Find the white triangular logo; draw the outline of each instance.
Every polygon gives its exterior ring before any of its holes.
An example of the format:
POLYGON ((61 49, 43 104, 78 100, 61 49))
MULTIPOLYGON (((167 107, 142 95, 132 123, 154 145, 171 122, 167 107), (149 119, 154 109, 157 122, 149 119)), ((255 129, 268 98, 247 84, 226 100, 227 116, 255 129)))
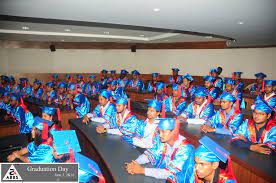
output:
POLYGON ((3 180, 9 180, 13 181, 13 180, 17 181, 18 180, 22 180, 22 179, 18 172, 14 166, 15 165, 11 165, 4 177, 3 180))

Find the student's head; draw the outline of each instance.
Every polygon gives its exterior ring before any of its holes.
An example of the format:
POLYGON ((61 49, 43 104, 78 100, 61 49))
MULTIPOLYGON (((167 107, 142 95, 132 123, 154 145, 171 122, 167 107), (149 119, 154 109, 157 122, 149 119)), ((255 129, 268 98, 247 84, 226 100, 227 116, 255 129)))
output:
POLYGON ((176 120, 172 118, 160 118, 159 121, 158 127, 160 139, 162 143, 167 143, 171 141, 175 140, 176 133, 175 128, 176 130, 176 120))
POLYGON ((232 79, 225 79, 225 89, 228 93, 229 92, 233 91, 235 87, 236 81, 232 79))
POLYGON ((162 103, 156 100, 148 100, 147 118, 149 119, 153 119, 157 118, 160 114, 162 107, 162 103))
POLYGON ((272 109, 266 102, 262 100, 258 100, 258 102, 257 100, 253 109, 253 119, 255 122, 255 123, 259 124, 267 122, 267 120, 271 117, 272 109))
POLYGON ((172 73, 174 77, 178 76, 179 69, 177 68, 172 68, 172 73))
POLYGON ((127 76, 128 72, 129 71, 127 71, 123 69, 122 71, 121 69, 120 78, 122 79, 127 76))
POLYGON ((194 94, 195 98, 196 99, 194 99, 197 105, 202 105, 205 101, 208 96, 209 93, 206 88, 202 87, 198 87, 194 94))
POLYGON ((4 92, 2 96, 3 97, 3 101, 5 104, 9 104, 11 99, 9 92, 4 92))
POLYGON ((13 94, 12 94, 10 98, 10 105, 14 107, 14 106, 18 105, 19 101, 19 97, 13 94))
POLYGON ((41 115, 42 119, 44 119, 49 121, 53 121, 53 117, 56 113, 56 108, 50 107, 45 107, 47 106, 43 107, 42 108, 42 117, 41 115))
POLYGON ((274 91, 273 87, 274 89, 276 82, 276 80, 266 80, 265 83, 265 93, 268 94, 272 93, 274 91))
POLYGON ((33 84, 33 87, 35 90, 39 89, 42 84, 43 83, 39 82, 41 81, 36 79, 33 84))
POLYGON ((172 96, 175 97, 179 97, 180 93, 179 92, 179 87, 181 87, 177 84, 173 83, 172 88, 172 96))
POLYGON ((165 86, 165 84, 161 82, 160 82, 156 84, 156 88, 157 94, 161 95, 162 94, 163 94, 165 86))
POLYGON ((39 117, 35 117, 34 120, 33 126, 31 134, 34 141, 37 146, 39 145, 44 141, 48 140, 48 137, 51 137, 51 135, 49 131, 50 126, 54 123, 53 122, 43 119, 39 117))
POLYGON ((225 92, 221 95, 220 100, 221 109, 225 110, 230 109, 231 109, 236 100, 235 96, 234 96, 231 94, 227 92, 225 92))
POLYGON ((135 70, 133 71, 132 72, 132 77, 134 80, 138 79, 140 74, 139 71, 135 70))
POLYGON ((262 84, 262 83, 265 77, 266 78, 267 77, 266 74, 265 74, 261 72, 260 73, 256 73, 255 75, 256 79, 256 81, 258 84, 262 84))
POLYGON ((105 90, 102 90, 100 93, 99 98, 98 96, 99 101, 99 105, 102 106, 104 106, 108 103, 111 96, 109 91, 105 90))
POLYGON ((64 82, 60 82, 58 85, 59 94, 60 93, 65 93, 66 92, 67 84, 64 82))
POLYGON ((211 69, 210 71, 210 75, 215 78, 218 77, 219 73, 217 72, 219 72, 217 68, 215 69, 211 69))
POLYGON ((159 73, 152 73, 152 80, 154 81, 158 81, 158 79, 159 73))
POLYGON ((68 87, 68 92, 67 90, 68 94, 75 96, 77 93, 77 87, 74 83, 70 83, 68 87))
POLYGON ((77 74, 77 83, 81 83, 79 82, 83 81, 84 78, 83 75, 79 74, 77 74))
POLYGON ((106 78, 107 76, 108 71, 105 69, 104 68, 101 72, 102 78, 106 78))
POLYGON ((52 82, 47 82, 46 85, 46 91, 48 91, 49 92, 53 90, 54 86, 54 82, 50 81, 52 82))
POLYGON ((90 75, 89 78, 89 82, 92 83, 95 81, 96 77, 95 75, 90 75))
POLYGON ((193 78, 190 74, 187 73, 182 76, 182 81, 184 86, 189 87, 191 82, 193 82, 194 79, 193 78))
POLYGON ((233 79, 237 81, 238 81, 242 78, 241 77, 242 72, 235 72, 231 73, 233 74, 233 79))
POLYGON ((215 77, 209 76, 205 76, 203 77, 204 81, 204 84, 205 88, 209 89, 210 88, 213 86, 213 82, 215 81, 215 77))
POLYGON ((116 75, 116 70, 111 70, 110 73, 111 73, 111 77, 115 77, 116 75))
POLYGON ((72 82, 72 76, 70 74, 66 74, 66 81, 67 83, 72 82))
POLYGON ((116 109, 117 113, 121 113, 125 111, 127 108, 128 100, 129 99, 122 97, 116 100, 116 109))
POLYGON ((117 87, 118 82, 116 81, 118 80, 114 80, 110 83, 110 87, 112 91, 115 91, 117 87))

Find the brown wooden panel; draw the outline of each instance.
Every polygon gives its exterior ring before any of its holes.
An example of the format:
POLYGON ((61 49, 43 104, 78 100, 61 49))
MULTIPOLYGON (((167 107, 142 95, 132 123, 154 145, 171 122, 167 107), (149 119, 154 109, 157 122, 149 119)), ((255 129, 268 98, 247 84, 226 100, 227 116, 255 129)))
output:
POLYGON ((5 125, 1 125, 0 128, 0 138, 13 135, 18 135, 19 133, 19 128, 18 124, 14 122, 15 123, 5 125))

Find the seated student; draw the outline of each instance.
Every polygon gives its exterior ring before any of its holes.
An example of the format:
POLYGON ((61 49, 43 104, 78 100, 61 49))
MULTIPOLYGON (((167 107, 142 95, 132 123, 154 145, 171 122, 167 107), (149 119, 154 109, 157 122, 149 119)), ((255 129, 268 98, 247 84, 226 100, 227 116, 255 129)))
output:
POLYGON ((101 90, 98 98, 99 102, 99 103, 95 108, 92 113, 87 113, 89 114, 85 115, 84 114, 83 123, 87 123, 90 121, 101 123, 103 123, 110 124, 111 118, 112 116, 116 114, 116 109, 115 105, 110 102, 111 95, 109 91, 105 90, 101 90))
POLYGON ((183 75, 182 78, 182 82, 181 87, 184 89, 188 90, 190 94, 190 97, 193 98, 193 96, 196 90, 196 86, 195 86, 192 84, 194 80, 192 76, 189 74, 187 73, 183 75))
MULTIPOLYGON (((54 87, 58 86, 59 82, 59 75, 55 73, 56 74, 52 74, 51 77, 51 81, 54 82, 54 86, 56 86, 54 87)), ((53 88, 55 89, 57 88, 53 88)))
POLYGON ((6 111, 8 113, 6 114, 11 114, 11 110, 12 110, 10 103, 11 97, 9 92, 5 91, 2 95, 3 100, 0 102, 0 109, 2 109, 6 111))
POLYGON ((77 74, 77 81, 76 79, 77 83, 76 81, 77 90, 79 93, 83 93, 85 84, 83 75, 79 74, 77 74))
POLYGON ((98 126, 96 130, 98 134, 99 133, 105 133, 117 135, 122 136, 124 140, 132 144, 133 143, 132 138, 134 137, 138 122, 139 122, 135 115, 133 115, 129 109, 128 103, 128 99, 124 98, 120 98, 116 100, 116 109, 117 113, 111 117, 111 119, 110 123, 106 123, 102 126, 98 126))
POLYGON ((67 97, 69 101, 71 109, 73 109, 75 110, 77 114, 77 118, 81 118, 88 113, 89 113, 90 109, 90 103, 87 97, 85 97, 82 93, 78 93, 77 88, 78 90, 77 85, 72 83, 68 87, 68 93, 67 97))
POLYGON ((211 76, 204 76, 203 78, 205 82, 204 83, 205 88, 207 89, 211 96, 212 100, 213 101, 219 97, 219 92, 218 90, 214 85, 215 78, 211 76))
POLYGON ((73 79, 71 75, 70 74, 66 74, 66 80, 65 81, 67 85, 68 86, 73 83, 73 79))
POLYGON ((24 98, 27 97, 29 97, 33 95, 32 92, 32 87, 29 83, 29 82, 28 78, 20 78, 21 89, 20 92, 20 96, 24 98))
POLYGON ((152 73, 152 80, 148 81, 147 84, 147 91, 150 92, 156 92, 156 85, 159 81, 160 83, 159 73, 152 73))
POLYGON ((195 151, 195 156, 194 175, 189 177, 181 172, 181 173, 177 174, 177 182, 185 182, 206 183, 210 183, 214 182, 223 183, 235 183, 237 182, 232 170, 232 165, 231 160, 229 154, 231 154, 208 137, 206 136, 199 140, 201 144, 195 151))
POLYGON ((101 90, 102 89, 106 89, 107 87, 107 85, 109 81, 109 77, 107 77, 107 75, 108 71, 104 69, 100 72, 100 81, 99 82, 101 90))
POLYGON ((33 87, 32 96, 33 97, 40 100, 40 98, 41 100, 44 92, 44 88, 43 90, 42 84, 40 80, 36 79, 33 83, 33 87))
POLYGON ((121 69, 120 77, 118 78, 118 82, 119 86, 123 88, 124 89, 125 89, 129 82, 128 78, 127 77, 128 71, 127 71, 123 69, 122 71, 121 69))
POLYGON ((267 76, 267 75, 261 72, 260 73, 256 73, 255 75, 256 79, 256 83, 253 83, 249 85, 245 88, 245 90, 249 90, 250 93, 254 95, 257 95, 262 93, 260 92, 264 92, 264 78, 268 77, 267 76))
POLYGON ((23 102, 22 97, 20 102, 19 97, 13 94, 12 93, 10 104, 12 108, 11 113, 12 116, 19 125, 19 132, 22 134, 26 134, 27 136, 31 133, 34 120, 32 113, 27 109, 23 102))
POLYGON ((145 88, 143 81, 140 79, 139 78, 140 73, 136 70, 135 70, 131 72, 132 74, 132 78, 129 82, 128 84, 128 88, 132 88, 137 90, 135 91, 142 92, 146 89, 145 88))
POLYGON ((8 161, 11 162, 15 160, 17 158, 24 162, 29 163, 50 163, 54 162, 54 158, 52 153, 53 149, 52 148, 52 138, 48 130, 49 130, 49 126, 51 126, 52 122, 43 119, 38 117, 36 117, 34 121, 34 125, 32 129, 32 138, 35 140, 30 143, 29 143, 27 147, 23 148, 19 151, 15 151, 10 155, 7 158, 8 161), (28 156, 24 156, 27 154, 28 152, 28 156))
POLYGON ((177 84, 173 83, 172 86, 172 96, 170 96, 166 99, 163 102, 165 106, 165 112, 172 112, 177 116, 178 116, 184 111, 187 106, 187 101, 190 97, 189 96, 189 92, 184 92, 186 96, 184 97, 181 96, 181 86, 177 84))
POLYGON ((61 81, 61 83, 60 81, 57 87, 57 92, 58 104, 63 106, 67 106, 66 105, 69 107, 70 107, 69 102, 69 100, 67 100, 67 86, 66 82, 61 81))
POLYGON ((242 72, 233 72, 232 75, 232 80, 235 80, 235 88, 234 89, 238 91, 243 92, 244 86, 244 84, 241 80, 241 76, 242 72))
POLYGON ((96 80, 96 76, 94 75, 90 75, 89 78, 89 82, 86 83, 84 89, 84 94, 88 96, 96 96, 98 93, 100 89, 100 85, 96 80))
POLYGON ((182 79, 181 75, 178 75, 178 72, 181 71, 177 68, 172 68, 172 76, 170 76, 169 81, 172 85, 172 83, 181 84, 182 83, 182 79))
POLYGON ((155 143, 152 148, 148 149, 134 161, 134 160, 126 164, 126 169, 128 173, 132 174, 141 174, 159 179, 166 179, 171 176, 174 178, 177 173, 182 171, 185 172, 189 169, 190 164, 194 162, 194 148, 186 139, 186 138, 179 134, 179 126, 175 119, 164 118, 160 118, 158 127, 159 133, 159 137, 155 143), (145 168, 140 165, 148 163, 152 164, 154 168, 145 168))
POLYGON ((109 90, 111 94, 113 100, 115 100, 119 98, 123 97, 127 98, 127 95, 122 88, 123 87, 118 86, 118 82, 117 80, 113 80, 112 82, 111 80, 110 86, 110 90, 109 90))
POLYGON ((264 94, 261 94, 256 97, 256 101, 262 99, 267 102, 268 105, 275 111, 276 111, 276 95, 274 89, 273 91, 273 86, 274 88, 276 84, 276 80, 266 80, 265 83, 264 94))
POLYGON ((152 148, 154 142, 154 138, 156 137, 158 130, 158 125, 159 121, 155 119, 160 115, 160 114, 162 107, 162 103, 156 100, 148 100, 147 119, 143 121, 144 120, 140 120, 135 131, 136 135, 133 139, 133 145, 143 148, 152 148))
POLYGON ((1 75, 1 79, 0 77, 1 81, 1 87, 7 89, 10 81, 9 77, 5 75, 1 75))
POLYGON ((193 102, 189 104, 182 114, 180 115, 179 119, 185 122, 186 122, 188 118, 195 119, 202 119, 206 121, 208 121, 214 114, 214 107, 209 96, 208 97, 209 93, 206 88, 199 86, 198 87, 195 93, 194 94, 195 98, 193 102))
POLYGON ((216 79, 213 81, 214 88, 215 87, 219 89, 222 90, 223 85, 223 81, 222 78, 220 78, 218 73, 218 69, 217 68, 215 69, 211 69, 210 72, 210 76, 212 76, 214 78, 216 79))
POLYGON ((17 86, 16 83, 15 78, 12 76, 10 76, 9 79, 9 83, 6 90, 10 92, 11 93, 15 93, 15 90, 17 86))
POLYGON ((230 135, 234 134, 242 122, 243 120, 243 116, 240 112, 240 109, 238 104, 234 105, 236 101, 236 100, 235 96, 229 93, 225 92, 220 96, 220 101, 221 109, 218 111, 216 113, 205 125, 201 126, 201 131, 205 132, 206 133, 210 132, 214 132, 216 133, 230 135))
POLYGON ((268 155, 276 151, 276 123, 272 116, 273 111, 265 101, 261 100, 260 100, 255 103, 255 104, 253 112, 253 119, 246 119, 240 126, 234 135, 233 142, 233 144, 238 145, 242 148, 245 148, 252 151, 268 155))
POLYGON ((46 90, 44 91, 43 98, 44 101, 48 101, 46 102, 50 105, 51 104, 58 104, 58 100, 56 91, 54 89, 54 82, 47 82, 46 85, 46 90))
POLYGON ((118 79, 116 75, 116 70, 111 70, 110 73, 109 81, 111 82, 115 80, 119 80, 118 79))
POLYGON ((53 122, 53 123, 49 129, 49 130, 53 131, 54 130, 59 130, 57 131, 61 130, 61 128, 58 123, 59 122, 61 122, 60 111, 60 110, 58 107, 56 110, 56 108, 44 106, 43 108, 42 106, 42 113, 41 115, 42 119, 43 119, 53 122), (57 118, 57 119, 55 118, 56 116, 57 118))
POLYGON ((243 109, 247 108, 246 107, 245 102, 242 96, 242 92, 241 90, 236 88, 236 84, 235 83, 236 81, 232 79, 225 78, 225 83, 224 81, 225 86, 225 89, 224 90, 229 93, 235 96, 237 100, 238 98, 239 100, 240 108, 243 109))
POLYGON ((156 89, 156 93, 154 99, 159 101, 161 102, 169 97, 168 96, 166 93, 166 86, 163 82, 159 82, 158 84, 157 82, 156 89))

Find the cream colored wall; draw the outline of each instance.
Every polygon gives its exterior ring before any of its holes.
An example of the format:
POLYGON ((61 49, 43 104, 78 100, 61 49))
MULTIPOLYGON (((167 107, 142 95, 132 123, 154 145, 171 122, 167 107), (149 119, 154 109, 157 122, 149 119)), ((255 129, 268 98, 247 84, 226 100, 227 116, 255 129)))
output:
POLYGON ((132 70, 136 69, 143 73, 147 73, 158 72, 162 74, 171 74, 170 68, 179 66, 181 74, 188 72, 193 75, 206 75, 211 67, 222 66, 224 70, 222 76, 230 76, 232 71, 244 71, 243 78, 254 78, 254 74, 261 71, 267 73, 269 79, 276 79, 276 72, 273 72, 276 67, 276 48, 236 49, 202 49, 162 50, 139 50, 135 53, 131 53, 130 50, 63 50, 59 49, 55 52, 51 52, 46 49, 0 49, 0 73, 8 74, 17 73, 77 73, 98 72, 104 68, 108 70, 115 69, 118 71, 122 69, 132 70))

